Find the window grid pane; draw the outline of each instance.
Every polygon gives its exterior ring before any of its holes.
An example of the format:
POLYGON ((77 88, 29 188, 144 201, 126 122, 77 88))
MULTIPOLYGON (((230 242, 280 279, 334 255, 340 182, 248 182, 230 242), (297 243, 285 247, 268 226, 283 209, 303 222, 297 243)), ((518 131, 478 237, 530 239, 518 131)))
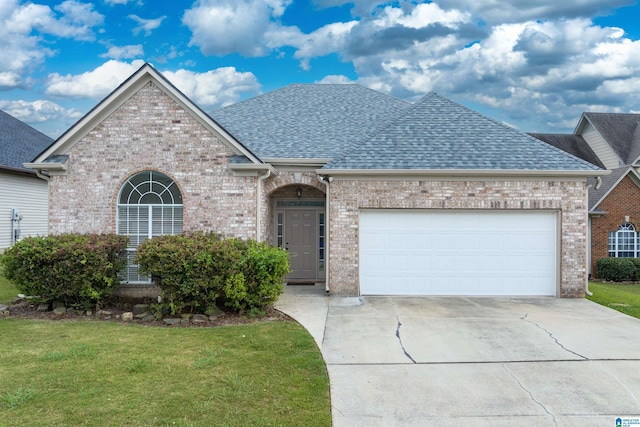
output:
POLYGON ((151 278, 139 274, 139 266, 133 263, 136 248, 147 239, 157 236, 183 233, 183 214, 182 197, 178 188, 170 178, 163 174, 151 171, 145 171, 130 178, 123 186, 120 193, 117 211, 117 233, 128 236, 131 240, 127 249, 128 266, 121 276, 123 281, 131 283, 151 283, 151 278))

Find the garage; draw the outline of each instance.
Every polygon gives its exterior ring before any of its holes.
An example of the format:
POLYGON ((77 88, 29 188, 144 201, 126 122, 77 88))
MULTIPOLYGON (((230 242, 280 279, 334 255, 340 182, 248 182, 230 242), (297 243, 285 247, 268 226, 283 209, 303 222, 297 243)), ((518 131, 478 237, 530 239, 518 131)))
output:
POLYGON ((360 294, 365 295, 455 295, 553 296, 557 295, 558 263, 557 213, 553 211, 486 211, 366 209, 359 212, 359 228, 360 294))

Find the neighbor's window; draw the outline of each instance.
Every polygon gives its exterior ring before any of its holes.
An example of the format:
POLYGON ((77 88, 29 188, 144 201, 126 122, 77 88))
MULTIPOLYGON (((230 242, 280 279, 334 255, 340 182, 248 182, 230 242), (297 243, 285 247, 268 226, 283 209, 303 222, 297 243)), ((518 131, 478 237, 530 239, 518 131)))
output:
POLYGON ((137 174, 128 179, 122 187, 118 198, 117 213, 117 234, 129 236, 130 241, 128 251, 128 265, 123 280, 129 283, 150 283, 150 278, 138 274, 138 266, 133 264, 136 248, 147 239, 157 236, 183 233, 183 208, 181 192, 173 180, 164 174, 154 171, 145 171, 137 174))
POLYGON ((635 258, 639 257, 639 240, 638 235, 633 224, 626 222, 619 226, 618 230, 614 232, 609 232, 609 257, 628 258, 635 258))

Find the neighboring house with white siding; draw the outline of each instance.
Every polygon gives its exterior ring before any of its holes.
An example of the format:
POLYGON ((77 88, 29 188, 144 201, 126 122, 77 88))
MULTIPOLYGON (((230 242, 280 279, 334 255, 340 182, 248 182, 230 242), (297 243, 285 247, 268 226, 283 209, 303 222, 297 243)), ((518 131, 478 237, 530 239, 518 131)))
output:
POLYGON ((11 246, 18 239, 31 236, 48 234, 48 183, 45 179, 39 178, 33 170, 25 168, 23 164, 32 160, 52 143, 52 139, 3 111, 0 111, 0 252, 11 246))

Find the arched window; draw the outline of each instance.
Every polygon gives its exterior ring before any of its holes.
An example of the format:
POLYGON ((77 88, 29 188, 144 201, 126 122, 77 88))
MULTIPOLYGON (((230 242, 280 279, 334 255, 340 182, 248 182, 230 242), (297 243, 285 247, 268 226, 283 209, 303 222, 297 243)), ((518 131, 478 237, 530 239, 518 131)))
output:
POLYGON ((638 234, 635 229, 634 225, 628 222, 625 222, 619 226, 618 230, 614 232, 609 232, 609 257, 630 258, 637 258, 639 253, 639 243, 638 234))
POLYGON ((137 174, 128 179, 122 187, 118 196, 117 215, 117 234, 129 236, 130 241, 128 251, 129 261, 124 281, 130 283, 150 283, 150 278, 138 274, 138 266, 133 264, 136 248, 147 239, 157 236, 183 233, 183 205, 181 192, 173 180, 164 174, 154 171, 145 171, 137 174))

